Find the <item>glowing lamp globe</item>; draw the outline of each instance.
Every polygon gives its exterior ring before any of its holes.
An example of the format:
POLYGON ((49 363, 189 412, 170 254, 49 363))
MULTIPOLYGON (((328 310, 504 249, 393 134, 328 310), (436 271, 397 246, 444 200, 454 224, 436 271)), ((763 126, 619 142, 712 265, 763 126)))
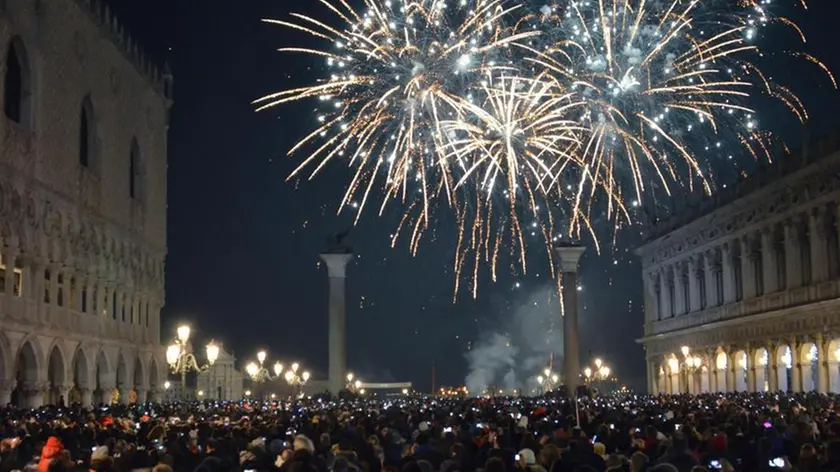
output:
POLYGON ((291 382, 294 377, 295 373, 291 371, 287 371, 285 374, 285 379, 287 382, 291 382))
POLYGON ((273 366, 273 371, 275 375, 275 376, 279 376, 282 372, 283 368, 283 366, 280 362, 276 362, 273 366))
POLYGON ((180 346, 177 344, 173 344, 168 347, 166 353, 166 359, 168 364, 173 365, 177 363, 180 356, 181 350, 180 346))
POLYGON ((304 382, 308 381, 310 377, 310 373, 308 371, 304 371, 302 375, 302 378, 304 382))
POLYGON ((184 325, 177 327, 177 336, 180 342, 185 344, 188 340, 190 336, 191 331, 189 326, 185 325, 184 325))
POLYGON ((545 379, 541 376, 538 376, 537 378, 537 382, 540 384, 542 384, 544 380, 545 379))
POLYGON ((590 378, 592 374, 592 369, 588 367, 584 369, 584 373, 585 377, 590 378))
POLYGON ((252 362, 246 365, 246 372, 249 376, 254 377, 256 376, 259 370, 259 368, 257 364, 252 362))
POLYGON ((291 365, 292 372, 296 373, 299 368, 299 364, 296 362, 291 365))
POLYGON ((259 363, 261 364, 264 363, 267 357, 267 355, 265 351, 259 351, 257 354, 257 358, 259 363))
POLYGON ((354 384, 354 386, 357 390, 358 389, 360 388, 362 384, 361 380, 356 380, 354 384))
POLYGON ((171 383, 169 381, 165 381, 164 384, 164 389, 168 389, 167 390, 171 387, 171 383))
POLYGON ((208 361, 211 365, 215 363, 219 356, 220 352, 220 348, 215 342, 211 341, 206 347, 206 353, 208 361))
POLYGON ((557 383, 557 382, 559 379, 558 375, 554 374, 551 378, 553 383, 557 383))
POLYGON ((347 376, 347 380, 348 382, 352 382, 354 377, 354 374, 352 373, 348 373, 347 376))
POLYGON ((595 359, 595 364, 597 368, 600 368, 602 365, 602 360, 600 358, 596 358, 598 359, 595 359))

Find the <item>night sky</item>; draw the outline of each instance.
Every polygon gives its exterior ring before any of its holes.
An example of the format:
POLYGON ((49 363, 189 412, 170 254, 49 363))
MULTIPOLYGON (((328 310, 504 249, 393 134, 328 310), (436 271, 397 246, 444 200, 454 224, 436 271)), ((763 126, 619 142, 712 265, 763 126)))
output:
MULTIPOLYGON (((318 378, 327 376, 327 274, 317 255, 326 247, 327 236, 351 227, 353 214, 335 215, 350 172, 336 164, 312 182, 285 181, 297 160, 286 157, 286 152, 312 124, 311 103, 256 114, 250 101, 300 82, 319 70, 309 59, 276 52, 277 47, 302 44, 302 36, 259 22, 263 18, 284 18, 290 8, 304 12, 315 0, 111 0, 116 11, 153 57, 171 64, 175 77, 175 103, 169 135, 169 225, 163 336, 166 343, 178 322, 190 322, 199 338, 219 340, 241 360, 252 360, 260 347, 269 350, 269 359, 298 360, 318 378)), ((431 368, 437 364, 437 385, 462 384, 467 373, 466 350, 482 335, 505 325, 528 302, 554 284, 544 267, 532 267, 527 277, 505 276, 492 285, 485 276, 476 300, 464 291, 453 304, 453 228, 443 224, 412 258, 405 244, 389 248, 397 211, 378 219, 372 211, 351 232, 348 240, 358 256, 348 270, 348 363, 350 369, 369 381, 412 381, 419 390, 431 387, 431 368)), ((621 233, 615 248, 604 243, 601 254, 588 250, 581 265, 581 362, 589 360, 589 352, 607 359, 621 379, 640 389, 644 387, 644 351, 633 341, 643 334, 641 267, 631 250, 640 241, 640 226, 621 233)), ((830 50, 836 39, 836 1, 810 1, 810 13, 796 17, 809 36, 808 51, 817 54, 835 70, 840 70, 838 55, 830 50)), ((794 81, 814 116, 811 134, 821 134, 837 125, 828 112, 839 103, 826 78, 810 70, 794 81)))

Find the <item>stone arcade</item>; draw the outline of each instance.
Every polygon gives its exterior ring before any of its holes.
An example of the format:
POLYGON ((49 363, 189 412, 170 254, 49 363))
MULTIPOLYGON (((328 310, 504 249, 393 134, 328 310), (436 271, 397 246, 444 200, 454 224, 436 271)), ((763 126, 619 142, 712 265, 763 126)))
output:
POLYGON ((726 200, 695 212, 681 212, 682 219, 663 222, 638 252, 642 259, 645 291, 645 336, 639 340, 646 348, 648 388, 653 393, 760 391, 775 390, 840 392, 840 240, 837 235, 840 218, 840 148, 836 139, 812 144, 810 164, 791 169, 791 160, 802 160, 790 156, 778 164, 743 182, 726 200))
POLYGON ((0 118, 0 402, 32 407, 60 401, 141 401, 162 390, 166 365, 159 339, 159 314, 164 302, 164 260, 166 253, 166 155, 171 76, 153 67, 103 4, 92 0, 53 0, 49 2, 7 0, 0 2, 0 64, 0 86, 3 109, 0 118))

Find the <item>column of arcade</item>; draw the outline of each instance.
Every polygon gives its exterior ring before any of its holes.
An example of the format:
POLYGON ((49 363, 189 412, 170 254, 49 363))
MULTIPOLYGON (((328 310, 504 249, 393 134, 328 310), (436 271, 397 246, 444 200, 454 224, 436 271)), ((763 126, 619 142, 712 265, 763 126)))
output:
POLYGON ((792 336, 786 339, 756 343, 722 346, 696 350, 689 348, 684 351, 648 359, 649 384, 649 390, 654 393, 672 394, 681 393, 785 391, 800 392, 814 391, 822 393, 840 392, 840 338, 825 338, 821 332, 806 336, 792 336))
POLYGON ((646 322, 650 323, 762 295, 823 282, 840 276, 840 240, 838 226, 840 219, 840 204, 814 207, 805 212, 781 221, 777 221, 728 240, 721 240, 716 246, 658 266, 645 277, 646 322))

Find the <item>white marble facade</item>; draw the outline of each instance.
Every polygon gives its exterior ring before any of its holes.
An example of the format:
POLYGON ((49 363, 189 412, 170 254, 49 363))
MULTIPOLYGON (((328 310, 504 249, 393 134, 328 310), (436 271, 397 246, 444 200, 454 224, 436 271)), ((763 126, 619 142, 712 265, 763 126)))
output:
POLYGON ((87 0, 0 0, 0 198, 0 402, 32 407, 60 401, 105 402, 141 401, 162 390, 166 370, 164 351, 160 344, 159 317, 164 301, 164 261, 166 253, 166 146, 172 77, 153 67, 102 2, 87 0))
POLYGON ((216 361, 208 370, 197 375, 197 391, 203 393, 199 398, 214 400, 237 401, 244 398, 244 377, 241 371, 237 370, 235 366, 236 358, 225 350, 221 349, 219 357, 216 361))
POLYGON ((737 189, 740 196, 702 211, 681 214, 681 222, 662 222, 639 252, 643 265, 645 297, 645 336, 639 340, 646 350, 648 387, 651 393, 762 391, 799 391, 840 392, 840 239, 837 232, 840 221, 840 154, 835 142, 822 142, 809 165, 752 180, 766 182, 749 190, 737 189))

